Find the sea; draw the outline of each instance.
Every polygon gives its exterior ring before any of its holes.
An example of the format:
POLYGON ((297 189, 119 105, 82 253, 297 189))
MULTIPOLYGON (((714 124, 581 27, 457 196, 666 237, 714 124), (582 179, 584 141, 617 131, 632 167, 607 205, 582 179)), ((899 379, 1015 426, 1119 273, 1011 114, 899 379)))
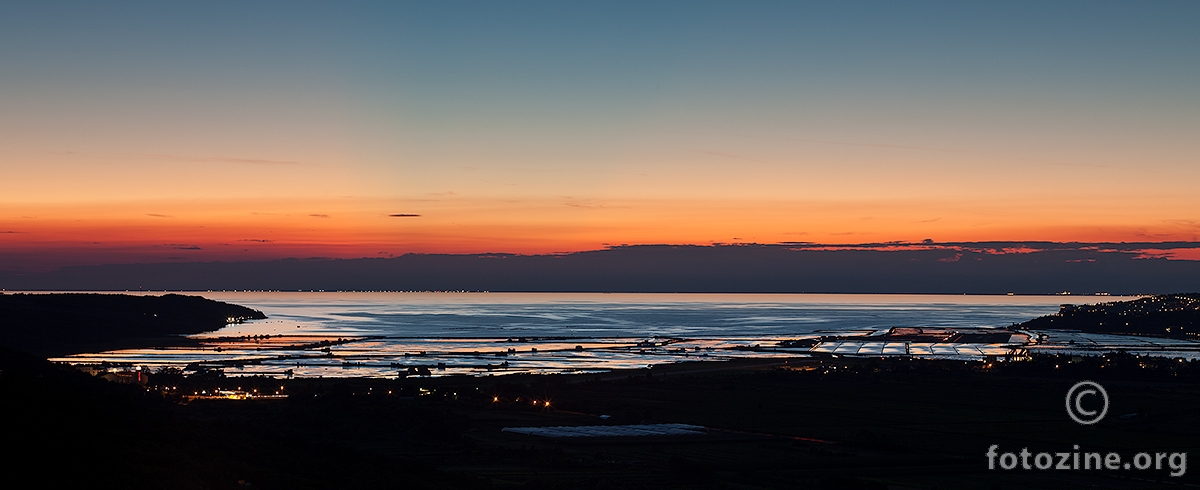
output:
MULTIPOLYGON (((219 330, 195 336, 200 344, 88 353, 57 359, 64 362, 103 365, 126 369, 220 369, 226 376, 345 377, 435 376, 461 374, 481 376, 521 373, 591 373, 672 363, 739 358, 808 355, 812 346, 797 350, 784 347, 788 342, 834 336, 879 334, 895 327, 972 329, 1005 327, 1057 311, 1060 305, 1132 299, 1114 296, 840 294, 550 293, 435 292, 281 292, 244 291, 185 293, 262 310, 268 319, 231 324, 219 330)), ((975 358, 988 353, 987 349, 957 350, 952 347, 941 356, 975 358)), ((1001 346, 994 353, 1004 353, 1010 346, 1001 346)))

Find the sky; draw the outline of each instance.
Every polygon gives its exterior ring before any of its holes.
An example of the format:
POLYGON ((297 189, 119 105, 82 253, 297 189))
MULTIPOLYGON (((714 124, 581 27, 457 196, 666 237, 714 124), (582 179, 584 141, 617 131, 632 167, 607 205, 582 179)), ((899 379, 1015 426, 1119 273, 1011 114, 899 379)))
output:
POLYGON ((0 2, 0 270, 43 270, 68 265, 170 261, 255 260, 289 257, 388 257, 411 253, 565 253, 628 244, 952 242, 983 241, 1200 242, 1200 2, 734 2, 254 2, 0 2))

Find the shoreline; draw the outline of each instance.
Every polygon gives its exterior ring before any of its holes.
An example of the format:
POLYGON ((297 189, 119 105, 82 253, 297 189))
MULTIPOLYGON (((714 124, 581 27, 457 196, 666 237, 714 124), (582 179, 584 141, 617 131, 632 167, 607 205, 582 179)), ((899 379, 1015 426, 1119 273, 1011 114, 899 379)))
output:
MULTIPOLYGON (((921 343, 911 335, 899 335, 890 343, 882 336, 822 336, 804 341, 785 341, 768 345, 738 346, 700 351, 696 339, 661 339, 649 348, 650 342, 623 338, 609 339, 561 338, 541 339, 544 343, 498 339, 456 339, 460 350, 438 351, 374 352, 372 345, 396 340, 381 336, 357 337, 308 336, 172 338, 175 347, 154 346, 150 349, 56 357, 49 360, 85 368, 139 369, 148 372, 170 368, 193 372, 219 370, 229 377, 321 378, 338 379, 361 378, 386 379, 400 377, 505 377, 527 375, 619 373, 649 369, 658 372, 706 370, 714 366, 731 366, 739 363, 777 365, 790 360, 818 361, 825 360, 917 359, 957 361, 976 363, 1017 362, 1038 356, 1065 355, 1093 358, 1117 351, 1162 359, 1200 359, 1200 342, 1085 334, 1051 330, 1049 340, 1040 332, 1033 333, 1040 340, 1001 344, 921 343), (1072 339, 1100 339, 1101 343, 1078 344, 1072 339), (542 350, 529 353, 530 345, 539 346, 542 350), (933 355, 916 353, 922 348, 933 355), (989 346, 990 351, 981 351, 979 346, 989 346), (513 345, 523 345, 516 354, 513 345), (688 349, 678 345, 696 345, 688 349), (615 356, 611 362, 603 356, 615 356)), ((953 329, 954 337, 986 337, 1010 333, 1009 329, 953 329)), ((443 347, 451 342, 439 338, 434 343, 443 347)), ((937 329, 937 336, 945 336, 948 329, 937 329)), ((747 343, 762 339, 742 340, 747 343)))
MULTIPOLYGON (((168 333, 128 335, 104 339, 58 336, 71 345, 40 351, 53 361, 92 365, 103 363, 147 369, 181 368, 189 371, 223 369, 231 376, 386 377, 413 375, 510 375, 522 373, 601 372, 648 366, 686 365, 743 358, 768 359, 794 357, 829 358, 938 358, 987 362, 1021 359, 1033 352, 1093 355, 1122 350, 1147 355, 1200 358, 1200 342, 1183 339, 1032 329, 1028 326, 1049 316, 1002 328, 964 327, 893 327, 887 330, 813 330, 809 333, 783 336, 750 333, 740 336, 665 336, 646 338, 577 335, 564 328, 565 335, 498 338, 482 337, 355 335, 335 337, 327 332, 252 333, 292 329, 286 314, 282 319, 228 330, 233 316, 215 319, 206 327, 181 329, 167 321, 168 333)), ((6 299, 35 299, 128 301, 132 298, 157 301, 186 299, 204 307, 232 308, 266 317, 259 311, 193 296, 141 296, 89 294, 17 295, 6 299)), ((1189 295, 1145 297, 1131 302, 1111 301, 1081 308, 1061 306, 1060 311, 1102 312, 1127 305, 1153 304, 1162 299, 1189 295)), ((762 314, 790 314, 790 308, 762 314)), ((587 310, 588 304, 582 303, 571 308, 587 310)), ((489 313, 504 313, 504 301, 498 309, 489 313)), ((808 295, 791 295, 797 298, 812 298, 808 295)), ((683 299, 698 297, 684 293, 683 299)), ((697 296, 711 300, 715 295, 697 296)))

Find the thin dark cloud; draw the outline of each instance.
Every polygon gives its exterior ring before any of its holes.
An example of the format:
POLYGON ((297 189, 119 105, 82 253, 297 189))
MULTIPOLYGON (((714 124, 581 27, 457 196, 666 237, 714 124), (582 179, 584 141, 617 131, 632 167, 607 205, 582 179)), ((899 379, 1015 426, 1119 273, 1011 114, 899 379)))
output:
POLYGON ((950 153, 973 153, 978 154, 983 152, 919 146, 863 142, 841 141, 800 138, 782 138, 786 140, 810 143, 863 147, 898 149, 950 153))
POLYGON ((267 239, 240 239, 237 241, 244 242, 270 243, 274 241, 275 240, 267 239))
POLYGON ((8 230, 4 231, 0 231, 0 234, 13 234, 24 233, 22 232, 12 230, 8 230))
POLYGON ((1187 219, 1177 219, 1173 220, 1165 220, 1166 223, 1175 225, 1187 229, 1200 230, 1200 221, 1187 219))
POLYGON ((169 215, 158 214, 152 213, 146 213, 147 216, 161 218, 173 218, 173 216, 169 215))
POLYGON ((323 214, 310 214, 307 216, 311 217, 322 218, 329 218, 330 216, 331 215, 323 214))
POLYGON ((178 250, 203 250, 198 245, 190 244, 165 244, 167 247, 178 250))
POLYGON ((395 217, 399 218, 412 217, 418 217, 422 216, 419 214, 399 213, 397 214, 389 214, 388 217, 395 217))
POLYGON ((258 165, 297 165, 302 162, 294 161, 264 159, 222 156, 194 156, 180 155, 150 154, 142 153, 137 155, 166 160, 193 162, 208 162, 231 163, 258 165))
POLYGON ((1050 165, 1059 166, 1072 167, 1095 168, 1112 168, 1112 165, 1084 162, 1055 162, 1050 165))
POLYGON ((736 154, 717 151, 700 150, 699 153, 708 155, 740 160, 765 164, 772 164, 772 162, 756 159, 736 154))
POLYGON ((568 196, 562 204, 569 207, 584 209, 629 209, 629 206, 614 206, 602 201, 577 200, 568 196))

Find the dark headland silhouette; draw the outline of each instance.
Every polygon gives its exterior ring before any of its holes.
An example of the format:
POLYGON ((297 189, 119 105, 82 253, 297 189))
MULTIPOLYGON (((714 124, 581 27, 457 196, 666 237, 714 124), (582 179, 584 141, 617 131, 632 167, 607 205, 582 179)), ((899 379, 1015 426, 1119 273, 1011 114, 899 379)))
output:
POLYGON ((1107 302, 1089 305, 1063 304, 1058 313, 1041 317, 1022 323, 1020 327, 1038 330, 1055 329, 1126 335, 1139 335, 1194 340, 1200 340, 1200 293, 1156 295, 1127 301, 1107 302))
POLYGON ((1129 294, 1200 290, 1200 261, 1170 259, 1144 251, 1199 248, 1199 243, 1096 243, 988 242, 982 243, 863 244, 834 246, 809 244, 741 245, 655 245, 619 246, 603 250, 547 255, 485 254, 409 254, 392 258, 360 259, 293 259, 252 262, 201 262, 80 266, 39 273, 0 272, 0 289, 17 290, 127 291, 146 290, 446 290, 537 292, 783 292, 836 293, 1050 294, 1059 292, 1129 294))
POLYGON ((48 294, 11 294, 0 294, 0 345, 44 356, 54 356, 111 349, 170 344, 179 341, 179 336, 217 330, 230 323, 267 318, 261 311, 195 296, 168 294, 159 296, 141 295, 72 293, 48 294))

